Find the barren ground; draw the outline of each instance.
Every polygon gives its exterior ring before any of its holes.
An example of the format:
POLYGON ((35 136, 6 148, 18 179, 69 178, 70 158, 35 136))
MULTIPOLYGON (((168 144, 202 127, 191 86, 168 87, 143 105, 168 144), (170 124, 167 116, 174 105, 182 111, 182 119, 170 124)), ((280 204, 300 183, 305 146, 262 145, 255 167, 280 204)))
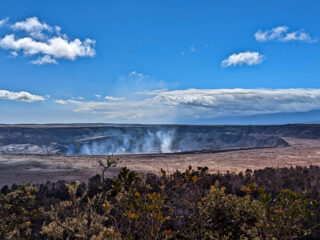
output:
MULTIPOLYGON (((146 172, 159 173, 160 168, 166 169, 167 171, 184 170, 190 165, 194 167, 201 166, 208 166, 210 172, 215 172, 219 171, 223 173, 227 171, 234 172, 244 171, 248 168, 253 170, 268 167, 280 167, 320 165, 320 140, 284 138, 291 145, 287 147, 269 148, 247 149, 229 149, 218 151, 209 151, 170 154, 126 155, 119 156, 120 160, 118 167, 126 166, 132 170, 146 172)), ((85 181, 92 176, 101 172, 101 168, 99 167, 98 160, 105 159, 105 156, 73 155, 74 156, 58 155, 36 155, 14 154, 0 154, 0 186, 7 184, 26 182, 41 183, 48 181, 66 180, 71 181, 78 180, 85 181)), ((116 174, 117 168, 107 173, 111 176, 116 174)))

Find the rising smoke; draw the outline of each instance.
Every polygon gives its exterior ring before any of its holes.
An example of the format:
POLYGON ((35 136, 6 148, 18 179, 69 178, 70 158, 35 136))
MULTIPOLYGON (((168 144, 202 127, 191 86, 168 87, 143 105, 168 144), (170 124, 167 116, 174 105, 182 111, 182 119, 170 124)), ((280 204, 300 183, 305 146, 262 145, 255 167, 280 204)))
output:
POLYGON ((152 153, 168 153, 172 152, 177 151, 174 145, 174 141, 176 132, 175 129, 171 129, 143 130, 125 133, 118 130, 114 130, 106 132, 101 133, 94 137, 90 137, 86 139, 83 139, 75 143, 70 145, 67 151, 67 154, 78 154, 99 155, 122 154, 152 153))

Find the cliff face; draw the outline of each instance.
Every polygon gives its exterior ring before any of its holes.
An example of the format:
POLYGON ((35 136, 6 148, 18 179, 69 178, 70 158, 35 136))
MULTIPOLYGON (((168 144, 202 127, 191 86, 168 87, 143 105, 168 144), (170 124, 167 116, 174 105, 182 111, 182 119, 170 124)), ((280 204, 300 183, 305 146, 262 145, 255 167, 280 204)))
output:
POLYGON ((0 125, 0 152, 5 153, 57 153, 80 154, 116 154, 139 153, 158 153, 228 148, 245 148, 286 146, 288 145, 281 137, 287 137, 313 139, 320 139, 320 125, 280 125, 258 126, 202 126, 180 125, 128 125, 94 124, 70 124, 68 125, 0 125))

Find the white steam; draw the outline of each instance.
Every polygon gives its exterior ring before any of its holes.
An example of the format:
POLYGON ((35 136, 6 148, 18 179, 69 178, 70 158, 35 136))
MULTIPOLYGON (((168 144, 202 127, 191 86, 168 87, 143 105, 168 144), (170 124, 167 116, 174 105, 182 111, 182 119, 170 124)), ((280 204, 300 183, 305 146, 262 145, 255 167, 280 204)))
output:
POLYGON ((148 130, 139 134, 139 136, 128 133, 122 133, 116 132, 108 133, 105 138, 101 139, 102 138, 91 141, 85 141, 78 143, 78 146, 72 145, 68 148, 67 154, 76 154, 99 155, 122 154, 154 153, 169 153, 175 151, 173 146, 175 135, 175 129, 159 129, 157 130, 148 130))

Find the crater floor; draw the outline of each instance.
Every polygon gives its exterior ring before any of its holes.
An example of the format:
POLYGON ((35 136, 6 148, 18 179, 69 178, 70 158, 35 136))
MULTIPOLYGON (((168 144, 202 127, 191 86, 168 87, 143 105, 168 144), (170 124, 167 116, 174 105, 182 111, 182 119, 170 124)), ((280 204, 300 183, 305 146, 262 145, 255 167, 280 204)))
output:
MULTIPOLYGON (((271 148, 239 149, 210 150, 194 152, 190 152, 171 154, 150 154, 124 155, 118 156, 120 160, 118 167, 108 172, 109 176, 114 176, 117 172, 119 167, 126 166, 132 170, 159 174, 160 168, 172 172, 177 169, 184 170, 190 165, 194 167, 203 166, 209 167, 209 172, 237 172, 244 171, 248 168, 253 170, 268 167, 282 167, 299 166, 320 165, 320 140, 289 138, 284 138, 290 146, 271 148)), ((0 186, 7 184, 27 182, 40 183, 48 181, 66 180, 71 181, 77 180, 86 181, 94 175, 102 172, 97 161, 106 158, 105 156, 83 155, 72 155, 74 156, 62 155, 10 154, 0 154, 0 186)))

